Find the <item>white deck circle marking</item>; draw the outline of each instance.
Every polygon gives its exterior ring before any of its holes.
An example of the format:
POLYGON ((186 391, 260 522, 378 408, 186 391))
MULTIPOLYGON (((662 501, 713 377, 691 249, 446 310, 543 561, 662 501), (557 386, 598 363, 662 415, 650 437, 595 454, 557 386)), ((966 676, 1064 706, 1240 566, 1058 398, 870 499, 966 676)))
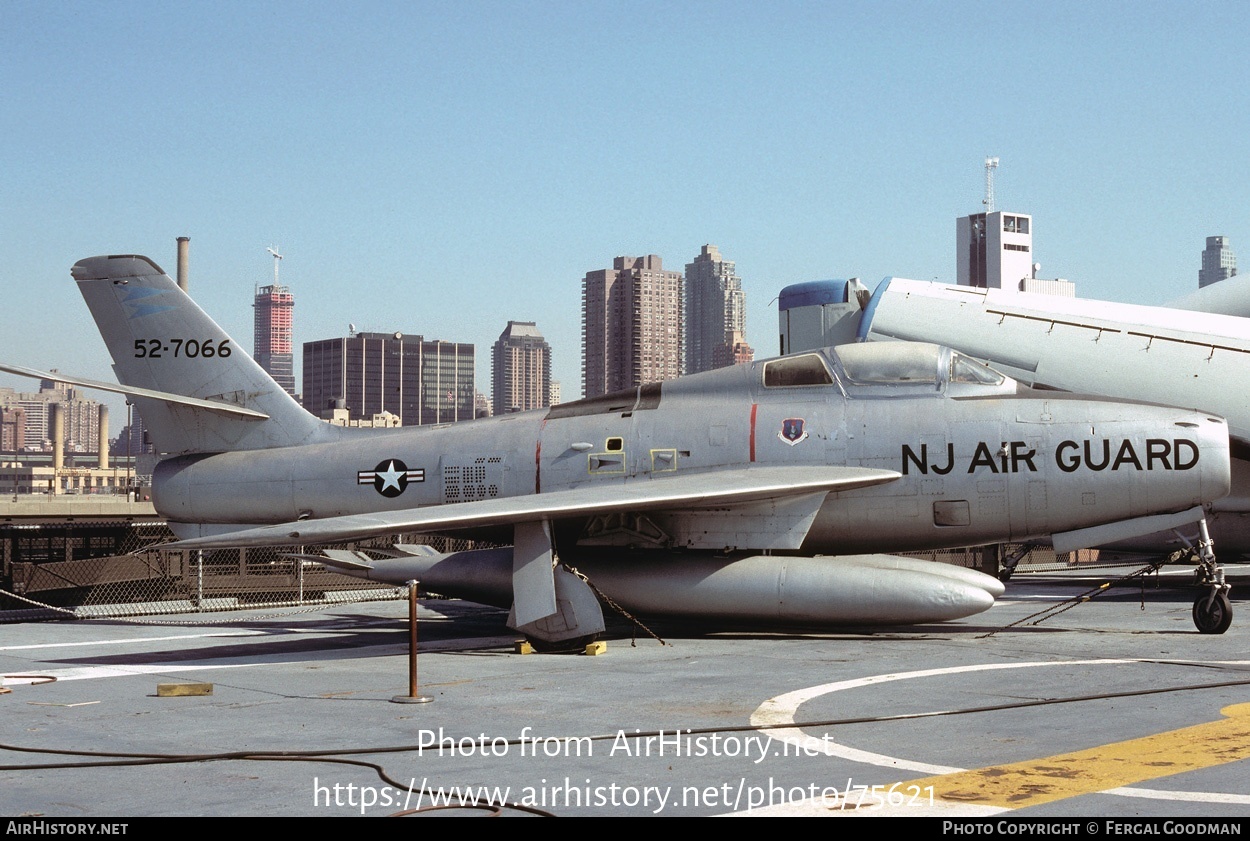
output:
MULTIPOLYGON (((752 714, 750 721, 753 726, 772 726, 795 723, 797 710, 805 702, 840 691, 903 680, 977 672, 1055 666, 1092 665, 1114 665, 1130 663, 1160 663, 1161 658, 1124 658, 1084 660, 985 664, 882 674, 830 683, 794 691, 766 700, 752 714)), ((927 763, 862 750, 838 743, 826 742, 812 748, 828 755, 883 767, 913 771, 929 775, 958 773, 969 769, 927 763)), ((1250 803, 1250 795, 1209 792, 1178 792, 1126 787, 1117 787, 1099 793, 1147 799, 1172 799, 1196 802, 1227 803, 1250 803)), ((796 727, 770 730, 772 737, 797 746, 807 746, 809 737, 796 727)), ((1224 665, 1248 665, 1250 661, 1187 661, 1177 662, 1224 665)))

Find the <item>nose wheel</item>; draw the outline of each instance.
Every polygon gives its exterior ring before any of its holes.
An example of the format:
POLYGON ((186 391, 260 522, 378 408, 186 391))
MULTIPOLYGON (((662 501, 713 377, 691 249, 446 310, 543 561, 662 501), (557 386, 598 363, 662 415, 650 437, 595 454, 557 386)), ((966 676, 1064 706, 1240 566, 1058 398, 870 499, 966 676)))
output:
POLYGON ((1200 539, 1198 547, 1198 568, 1196 572, 1197 585, 1208 589, 1195 600, 1192 610, 1192 617, 1197 630, 1204 634, 1224 634, 1231 625, 1233 612, 1228 593, 1232 587, 1225 581, 1224 571, 1216 561, 1205 518, 1199 521, 1200 539))
POLYGON ((1219 591, 1202 595, 1194 602, 1192 613, 1194 623, 1199 632, 1205 634, 1224 634, 1232 624, 1232 607, 1226 591, 1219 591))

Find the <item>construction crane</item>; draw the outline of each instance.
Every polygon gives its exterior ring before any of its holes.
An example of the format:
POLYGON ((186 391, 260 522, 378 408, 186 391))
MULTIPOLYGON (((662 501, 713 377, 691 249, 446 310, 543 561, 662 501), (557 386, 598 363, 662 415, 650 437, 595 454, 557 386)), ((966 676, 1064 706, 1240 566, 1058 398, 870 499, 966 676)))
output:
POLYGON ((264 250, 271 252, 269 253, 274 256, 274 286, 277 286, 277 265, 282 258, 276 248, 271 246, 264 250))

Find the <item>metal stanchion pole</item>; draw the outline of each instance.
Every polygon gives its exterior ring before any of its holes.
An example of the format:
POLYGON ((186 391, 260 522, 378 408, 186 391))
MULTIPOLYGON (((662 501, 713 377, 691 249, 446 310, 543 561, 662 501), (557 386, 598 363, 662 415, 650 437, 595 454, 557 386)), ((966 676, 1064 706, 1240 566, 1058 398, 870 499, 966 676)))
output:
POLYGON ((418 583, 415 579, 408 582, 409 595, 409 694, 393 696, 390 700, 395 703, 411 703, 420 704, 432 702, 432 697, 419 695, 418 688, 417 653, 418 647, 417 624, 417 605, 418 583))

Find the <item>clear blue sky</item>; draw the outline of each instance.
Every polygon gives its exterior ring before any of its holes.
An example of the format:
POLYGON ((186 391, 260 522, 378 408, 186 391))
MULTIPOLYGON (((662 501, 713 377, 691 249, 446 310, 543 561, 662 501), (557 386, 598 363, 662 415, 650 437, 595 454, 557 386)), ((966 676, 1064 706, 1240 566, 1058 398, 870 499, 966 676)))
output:
POLYGON ((1074 279, 1080 296, 1157 304, 1194 288, 1205 236, 1224 233, 1250 271, 1248 3, 508 2, 430 3, 0 2, 0 360, 111 379, 105 350, 67 272, 76 259, 102 253, 145 253, 173 274, 176 236, 191 236, 191 294, 245 347, 251 348, 251 291, 273 277, 268 244, 283 251, 282 278, 296 293, 296 343, 345 334, 348 324, 477 344, 479 390, 489 391, 489 348, 509 319, 535 321, 549 341, 566 400, 580 395, 580 279, 618 255, 656 253, 678 271, 709 241, 736 263, 748 294, 748 339, 762 356, 776 353, 776 293, 790 283, 830 277, 953 279, 955 217, 980 209, 984 156, 999 155, 998 208, 1031 213, 1041 276, 1074 279))

